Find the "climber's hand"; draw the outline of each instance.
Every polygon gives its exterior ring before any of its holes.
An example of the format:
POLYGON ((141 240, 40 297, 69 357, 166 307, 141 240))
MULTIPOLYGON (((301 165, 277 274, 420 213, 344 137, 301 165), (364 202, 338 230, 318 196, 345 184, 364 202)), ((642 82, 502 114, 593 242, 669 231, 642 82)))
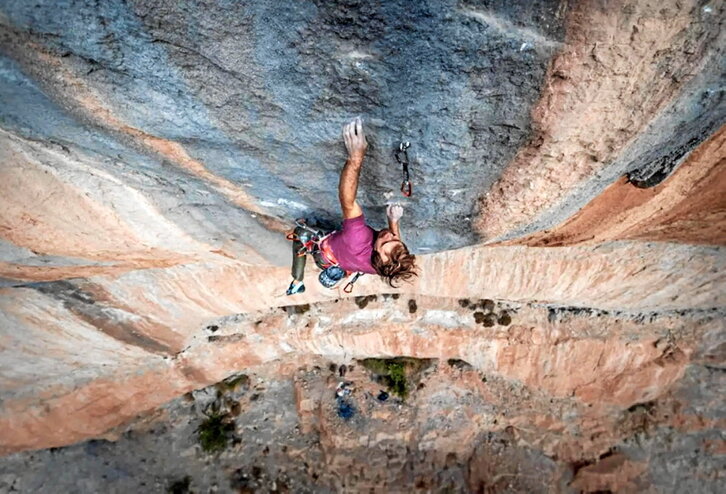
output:
POLYGON ((348 152, 349 160, 361 163, 366 151, 367 143, 363 129, 362 119, 358 117, 343 127, 343 135, 346 148, 348 152))
POLYGON ((386 211, 389 222, 393 223, 397 223, 403 215, 403 207, 399 204, 389 204, 386 211))

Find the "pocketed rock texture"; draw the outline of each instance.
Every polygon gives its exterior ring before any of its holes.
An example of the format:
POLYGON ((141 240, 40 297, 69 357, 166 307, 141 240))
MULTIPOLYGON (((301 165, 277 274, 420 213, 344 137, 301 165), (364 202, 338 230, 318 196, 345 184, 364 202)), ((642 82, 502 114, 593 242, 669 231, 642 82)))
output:
POLYGON ((726 14, 723 0, 503 1, 180 2, 176 1, 0 0, 0 431, 0 492, 72 491, 271 492, 379 491, 392 492, 719 492, 723 490, 726 333, 726 129, 726 14), (284 233, 298 216, 334 229, 340 220, 336 185, 345 154, 339 130, 354 115, 362 115, 369 142, 358 198, 372 226, 384 226, 386 201, 404 202, 403 235, 421 266, 418 279, 395 290, 366 275, 351 294, 320 287, 314 268, 306 273, 306 293, 286 298, 291 252, 284 233), (392 153, 400 141, 410 141, 412 198, 400 195, 401 170, 392 153))
MULTIPOLYGON (((408 311, 410 298, 387 295, 291 307, 226 318, 207 327, 176 357, 188 367, 205 368, 210 378, 216 367, 236 362, 245 373, 185 395, 91 441, 68 447, 9 455, 0 462, 0 486, 29 493, 45 489, 143 491, 170 489, 174 485, 187 483, 190 491, 248 492, 423 491, 495 491, 560 492, 649 490, 717 492, 722 482, 724 455, 722 318, 706 314, 635 317, 608 312, 569 311, 507 303, 419 297, 417 312, 408 311), (372 356, 384 359, 403 354, 418 365, 406 367, 406 399, 401 399, 363 359, 372 356), (216 414, 231 423, 218 450, 206 451, 199 434, 216 414), (511 313, 512 324, 486 327, 476 321, 475 312, 511 313)), ((92 406, 94 415, 110 409, 116 390, 107 389, 92 406)), ((81 417, 69 417, 64 425, 77 431, 89 423, 81 417)), ((154 393, 163 393, 170 383, 161 376, 153 384, 154 393)), ((20 424, 4 424, 5 431, 28 430, 20 424)))

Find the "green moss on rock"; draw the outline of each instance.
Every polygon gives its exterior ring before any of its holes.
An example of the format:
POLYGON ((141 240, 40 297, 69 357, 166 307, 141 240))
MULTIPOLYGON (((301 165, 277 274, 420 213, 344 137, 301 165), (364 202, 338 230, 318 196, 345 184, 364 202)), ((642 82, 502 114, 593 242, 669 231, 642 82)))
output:
POLYGON ((234 430, 234 424, 230 419, 228 414, 213 413, 204 420, 197 429, 199 442, 203 450, 208 453, 214 453, 224 450, 227 446, 231 434, 234 430))
POLYGON ((385 359, 372 358, 362 360, 361 364, 374 374, 378 376, 382 383, 386 385, 389 391, 403 399, 407 398, 417 382, 421 371, 433 362, 429 359, 418 359, 407 357, 395 357, 397 358, 385 359))

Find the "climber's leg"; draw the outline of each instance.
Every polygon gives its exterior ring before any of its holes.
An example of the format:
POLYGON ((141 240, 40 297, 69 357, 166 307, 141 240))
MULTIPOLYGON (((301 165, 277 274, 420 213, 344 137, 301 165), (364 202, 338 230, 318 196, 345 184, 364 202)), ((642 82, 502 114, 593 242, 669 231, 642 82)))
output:
POLYGON ((292 263, 291 274, 293 279, 286 292, 287 295, 305 292, 305 287, 303 283, 305 266, 307 256, 305 252, 305 248, 303 243, 310 239, 310 232, 301 227, 296 227, 294 231, 294 239, 292 243, 292 263))
POLYGON ((329 266, 329 262, 325 259, 321 250, 320 249, 316 249, 312 252, 312 256, 314 261, 318 268, 322 270, 329 266))
POLYGON ((304 241, 308 238, 307 233, 302 228, 298 227, 294 230, 295 238, 292 243, 292 266, 291 273, 294 280, 302 281, 304 277, 304 270, 305 268, 307 255, 304 251, 304 246, 301 240, 304 241))

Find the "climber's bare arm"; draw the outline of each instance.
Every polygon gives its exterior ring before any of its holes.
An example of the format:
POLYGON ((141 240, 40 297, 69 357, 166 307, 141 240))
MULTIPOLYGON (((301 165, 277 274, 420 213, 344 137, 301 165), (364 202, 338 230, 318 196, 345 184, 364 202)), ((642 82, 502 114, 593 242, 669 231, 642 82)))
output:
POLYGON ((348 152, 348 158, 341 173, 339 185, 339 197, 344 219, 352 218, 362 215, 362 210, 356 200, 359 177, 361 168, 367 145, 360 117, 344 126, 343 135, 346 148, 348 152))
POLYGON ((360 170, 362 162, 353 160, 348 158, 341 174, 339 185, 339 197, 344 219, 359 217, 362 213, 362 209, 356 201, 356 197, 360 170))
POLYGON ((399 227, 400 219, 403 214, 403 207, 398 204, 392 204, 387 207, 387 212, 388 224, 389 228, 394 235, 400 239, 401 239, 400 231, 399 227))
POLYGON ((397 222, 393 222, 389 221, 389 228, 394 235, 400 239, 401 237, 400 231, 399 228, 399 223, 397 222))

